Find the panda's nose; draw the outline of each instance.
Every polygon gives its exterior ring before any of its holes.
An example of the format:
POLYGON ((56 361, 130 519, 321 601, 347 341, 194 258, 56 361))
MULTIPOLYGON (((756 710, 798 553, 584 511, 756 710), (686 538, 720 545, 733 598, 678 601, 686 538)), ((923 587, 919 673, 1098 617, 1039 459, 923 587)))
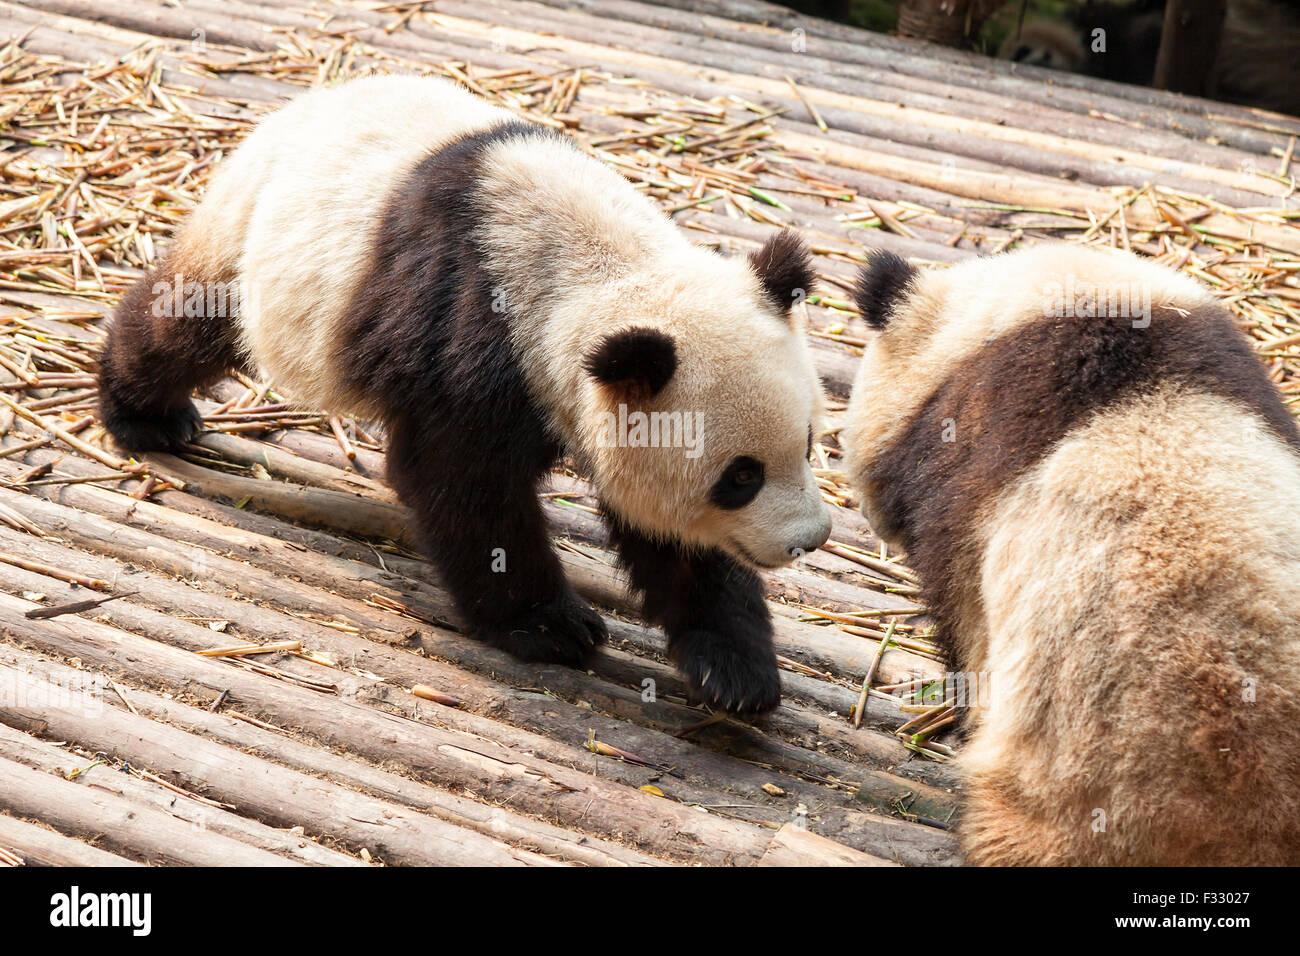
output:
POLYGON ((790 548, 788 554, 793 558, 797 558, 816 550, 828 540, 831 530, 831 522, 829 514, 824 514, 820 526, 814 536, 810 536, 803 545, 790 548))

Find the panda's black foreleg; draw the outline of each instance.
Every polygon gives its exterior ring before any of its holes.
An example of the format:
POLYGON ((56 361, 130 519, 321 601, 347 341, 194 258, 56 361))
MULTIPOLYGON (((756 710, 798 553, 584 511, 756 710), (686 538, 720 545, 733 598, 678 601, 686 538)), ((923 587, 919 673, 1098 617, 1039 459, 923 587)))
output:
POLYGON ((772 640, 773 628, 759 575, 718 549, 694 551, 675 544, 656 541, 615 520, 610 520, 611 533, 634 590, 643 595, 644 617, 663 626, 673 658, 697 699, 723 710, 744 715, 760 714, 774 709, 780 702, 779 672, 772 640))
POLYGON ((577 665, 607 636, 604 621, 569 585, 552 546, 536 492, 536 483, 550 461, 517 448, 501 451, 505 458, 465 455, 476 439, 461 423, 399 419, 390 423, 391 432, 387 460, 389 482, 415 514, 418 535, 465 621, 469 633, 524 660, 577 665))

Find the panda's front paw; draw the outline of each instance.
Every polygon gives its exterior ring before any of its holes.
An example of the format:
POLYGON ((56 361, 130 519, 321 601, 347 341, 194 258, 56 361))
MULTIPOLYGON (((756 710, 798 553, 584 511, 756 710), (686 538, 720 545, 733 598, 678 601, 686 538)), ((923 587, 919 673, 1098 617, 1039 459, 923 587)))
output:
POLYGON ((155 412, 141 412, 113 406, 110 402, 104 401, 101 410, 104 425, 114 440, 123 450, 136 452, 155 451, 181 451, 202 428, 202 418, 192 402, 155 412))
POLYGON ((779 672, 774 652, 769 648, 737 643, 721 635, 705 631, 691 631, 680 636, 677 641, 677 667, 689 684, 693 698, 714 708, 743 716, 755 716, 774 710, 781 700, 779 672))
POLYGON ((553 601, 530 609, 513 620, 481 630, 478 635, 491 644, 522 660, 576 666, 584 662, 608 634, 603 618, 575 593, 567 592, 553 601))

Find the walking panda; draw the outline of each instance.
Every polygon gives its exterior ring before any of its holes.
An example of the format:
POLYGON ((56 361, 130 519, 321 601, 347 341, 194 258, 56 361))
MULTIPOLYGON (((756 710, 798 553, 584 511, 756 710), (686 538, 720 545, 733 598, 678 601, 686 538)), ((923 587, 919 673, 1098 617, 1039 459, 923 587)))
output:
POLYGON ((189 392, 237 367, 256 371, 306 405, 387 423, 389 474, 471 633, 526 660, 579 664, 606 633, 603 621, 567 584, 549 540, 534 486, 563 451, 574 456, 596 483, 623 563, 650 619, 663 623, 674 658, 699 700, 740 714, 770 711, 779 701, 778 672, 758 568, 775 568, 824 543, 831 524, 809 464, 810 435, 821 413, 822 391, 790 306, 814 281, 808 248, 793 233, 779 232, 746 261, 692 246, 647 197, 561 134, 526 122, 442 80, 383 75, 311 92, 264 120, 219 171, 160 267, 127 292, 110 328, 100 370, 101 417, 116 442, 132 450, 175 448, 190 439, 199 423, 189 392), (235 315, 185 315, 186 283, 197 289, 235 284, 240 294, 235 315))
POLYGON ((856 303, 875 333, 861 365, 848 414, 846 465, 874 531, 907 551, 956 666, 983 684, 962 763, 968 780, 962 836, 971 864, 1300 864, 1300 433, 1254 354, 1224 309, 1191 279, 1136 256, 1057 243, 937 269, 919 270, 890 254, 876 254, 857 280, 856 303))

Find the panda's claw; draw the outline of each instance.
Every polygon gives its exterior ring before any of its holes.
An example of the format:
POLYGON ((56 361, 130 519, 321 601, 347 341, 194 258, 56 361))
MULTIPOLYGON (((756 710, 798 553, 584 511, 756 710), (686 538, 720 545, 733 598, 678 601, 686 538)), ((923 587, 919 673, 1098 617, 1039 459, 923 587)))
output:
POLYGON ((694 699, 715 709, 742 716, 755 716, 774 710, 780 703, 780 680, 774 652, 768 647, 762 648, 728 639, 725 635, 707 631, 692 631, 678 637, 676 641, 678 667, 686 681, 694 699))
POLYGON ((578 596, 570 591, 548 603, 533 607, 508 622, 475 630, 478 637, 522 660, 576 666, 581 665, 608 635, 604 619, 578 596))

